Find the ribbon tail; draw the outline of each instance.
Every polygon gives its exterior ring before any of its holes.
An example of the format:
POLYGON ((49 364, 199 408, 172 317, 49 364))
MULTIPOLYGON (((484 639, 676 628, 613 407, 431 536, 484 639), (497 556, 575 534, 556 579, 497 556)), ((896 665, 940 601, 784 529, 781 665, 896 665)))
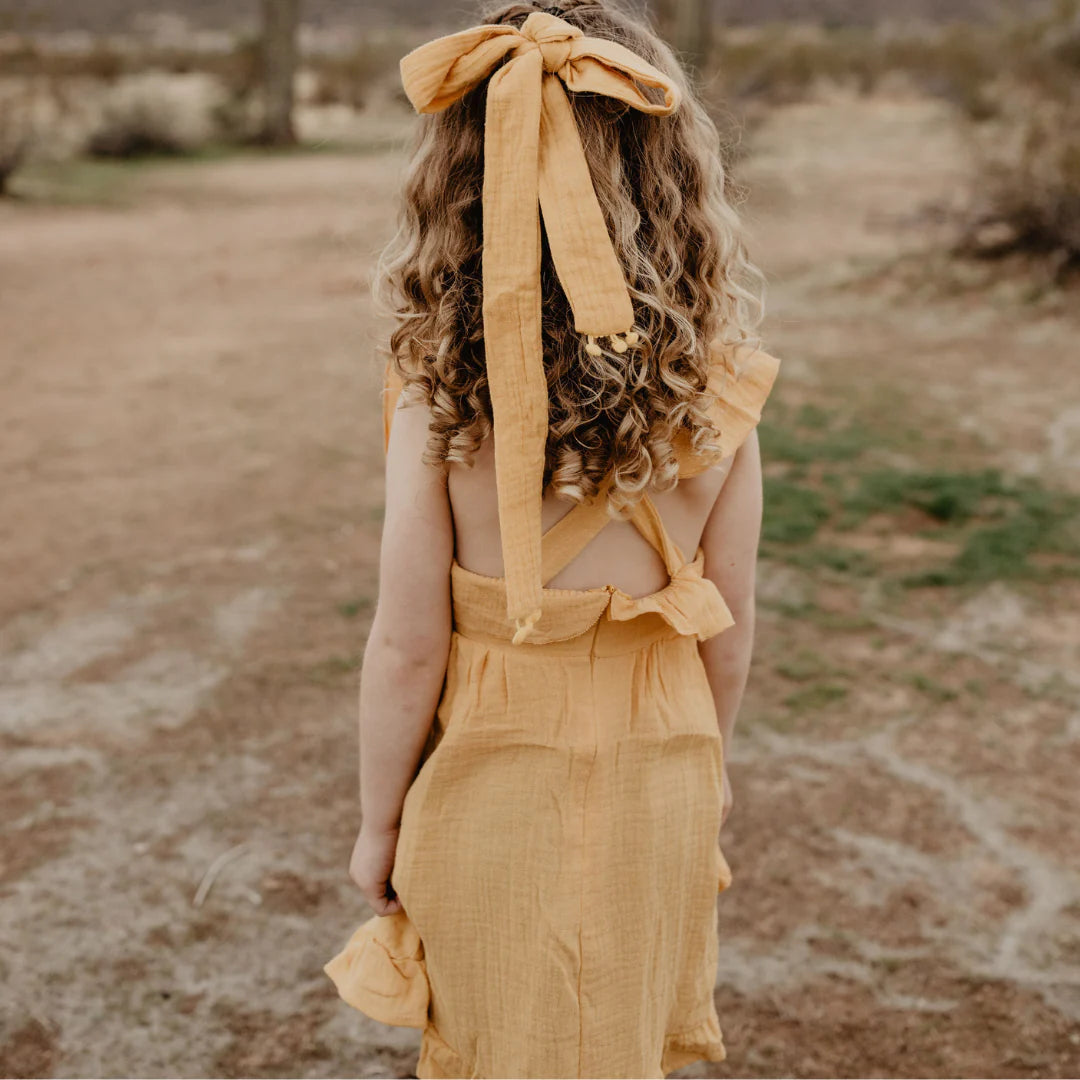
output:
POLYGON ((542 599, 541 564, 541 518, 543 478, 548 427, 548 394, 542 353, 540 263, 540 231, 537 181, 540 127, 542 59, 537 49, 517 56, 490 78, 485 117, 485 173, 482 199, 484 236, 483 265, 483 315, 486 365, 493 418, 496 481, 508 617, 518 625, 523 641, 538 617, 542 599))
POLYGON ((574 115, 562 83, 556 75, 543 78, 539 155, 539 199, 554 267, 574 313, 577 332, 601 337, 631 330, 634 314, 625 278, 600 207, 574 115))

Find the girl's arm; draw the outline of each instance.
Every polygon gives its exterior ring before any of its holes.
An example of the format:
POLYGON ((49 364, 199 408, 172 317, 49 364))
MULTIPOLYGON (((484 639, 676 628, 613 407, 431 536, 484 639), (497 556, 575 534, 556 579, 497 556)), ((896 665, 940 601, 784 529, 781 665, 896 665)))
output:
POLYGON ((735 620, 734 626, 700 644, 699 649, 705 665, 714 700, 725 752, 724 777, 724 820, 729 815, 733 800, 727 765, 734 728, 749 673, 755 625, 755 575, 762 514, 762 475, 757 431, 750 434, 737 452, 729 474, 709 516, 702 539, 705 556, 705 574, 717 585, 735 620))
POLYGON ((349 871, 376 912, 384 916, 399 910, 400 904, 389 885, 403 801, 415 774, 443 687, 451 633, 450 571, 454 543, 453 524, 444 471, 424 464, 421 459, 428 435, 429 411, 417 405, 397 408, 387 450, 385 515, 381 547, 378 603, 364 655, 360 684, 360 791, 362 820, 349 871))

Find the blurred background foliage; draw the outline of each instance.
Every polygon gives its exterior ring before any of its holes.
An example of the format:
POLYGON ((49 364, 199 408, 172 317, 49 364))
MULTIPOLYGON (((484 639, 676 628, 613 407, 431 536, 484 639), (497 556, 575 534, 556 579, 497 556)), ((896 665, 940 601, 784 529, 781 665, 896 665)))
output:
MULTIPOLYGON (((396 71, 401 54, 435 30, 462 26, 467 14, 454 6, 418 1, 359 5, 341 0, 275 0, 227 5, 178 0, 164 13, 135 12, 120 0, 97 0, 74 7, 59 0, 0 5, 0 190, 31 192, 33 181, 20 189, 15 173, 37 162, 194 154, 259 143, 286 145, 297 139, 321 144, 350 141, 349 114, 400 99, 396 71), (288 94, 271 89, 287 80, 288 94)), ((1080 7, 1078 0, 1004 5, 977 0, 951 0, 947 3, 743 2, 657 0, 647 11, 691 65, 735 159, 746 147, 746 134, 769 107, 807 99, 830 87, 861 95, 905 88, 948 100, 971 128, 971 183, 966 207, 957 220, 956 245, 964 254, 993 258, 1024 250, 1048 260, 1059 279, 1076 268, 1080 255, 1080 7)))

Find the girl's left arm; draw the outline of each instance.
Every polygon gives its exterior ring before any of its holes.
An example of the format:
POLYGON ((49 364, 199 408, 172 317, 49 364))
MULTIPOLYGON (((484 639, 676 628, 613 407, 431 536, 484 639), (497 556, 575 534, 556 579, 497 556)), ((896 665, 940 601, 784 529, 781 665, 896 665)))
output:
POLYGON ((402 806, 426 742, 443 686, 451 634, 450 570, 454 546, 453 524, 444 470, 423 463, 422 456, 428 437, 429 411, 419 405, 397 408, 387 449, 385 514, 381 546, 378 602, 364 656, 360 682, 360 793, 362 822, 350 865, 350 874, 378 915, 390 915, 401 907, 390 885, 402 806))
POLYGON ((762 472, 757 430, 751 432, 739 448, 707 522, 701 544, 705 552, 705 574, 715 583, 734 617, 734 626, 698 645, 714 697, 724 753, 723 776, 724 803, 723 820, 727 818, 734 802, 728 767, 728 762, 735 725, 750 670, 755 624, 755 578, 762 517, 762 472))

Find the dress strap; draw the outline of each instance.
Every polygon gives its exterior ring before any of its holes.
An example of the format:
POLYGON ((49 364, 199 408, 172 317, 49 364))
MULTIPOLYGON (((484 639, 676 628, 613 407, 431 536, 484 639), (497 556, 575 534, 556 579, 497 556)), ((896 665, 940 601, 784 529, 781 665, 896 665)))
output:
MULTIPOLYGON (((601 495, 592 500, 576 505, 542 536, 542 581, 545 586, 573 560, 612 519, 607 509, 605 496, 601 495)), ((649 496, 645 494, 634 509, 630 519, 647 542, 656 550, 663 560, 668 573, 673 576, 686 562, 681 551, 669 535, 655 505, 649 496)))
POLYGON ((576 505, 542 536, 542 581, 545 585, 570 563, 612 519, 607 510, 605 497, 602 496, 576 505))
POLYGON ((651 497, 646 493, 634 508, 631 519, 645 539, 657 550, 664 562, 669 576, 673 576, 685 565, 686 560, 681 551, 671 538, 651 497))

